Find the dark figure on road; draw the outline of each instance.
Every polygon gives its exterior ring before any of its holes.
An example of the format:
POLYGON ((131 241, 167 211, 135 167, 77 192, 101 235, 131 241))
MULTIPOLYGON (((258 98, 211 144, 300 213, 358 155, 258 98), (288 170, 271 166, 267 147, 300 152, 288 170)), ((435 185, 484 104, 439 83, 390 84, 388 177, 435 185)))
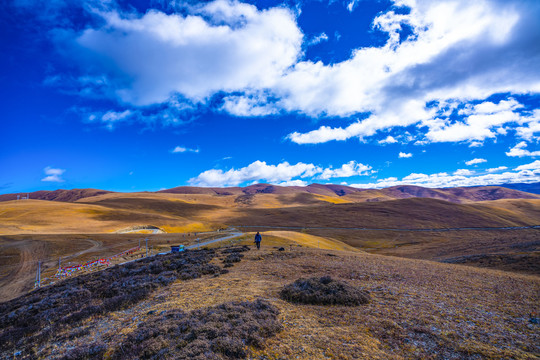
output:
POLYGON ((257 232, 256 236, 255 234, 255 239, 254 241, 257 247, 257 249, 260 249, 260 245, 262 238, 259 232, 257 232))

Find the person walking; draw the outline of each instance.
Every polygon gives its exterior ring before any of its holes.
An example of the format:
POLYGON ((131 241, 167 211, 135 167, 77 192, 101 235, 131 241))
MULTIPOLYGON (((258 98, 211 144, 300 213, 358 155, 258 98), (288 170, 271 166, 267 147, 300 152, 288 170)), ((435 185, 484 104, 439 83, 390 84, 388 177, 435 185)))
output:
POLYGON ((257 232, 256 236, 255 234, 255 239, 254 241, 256 245, 258 250, 260 249, 260 245, 262 238, 259 232, 257 232))

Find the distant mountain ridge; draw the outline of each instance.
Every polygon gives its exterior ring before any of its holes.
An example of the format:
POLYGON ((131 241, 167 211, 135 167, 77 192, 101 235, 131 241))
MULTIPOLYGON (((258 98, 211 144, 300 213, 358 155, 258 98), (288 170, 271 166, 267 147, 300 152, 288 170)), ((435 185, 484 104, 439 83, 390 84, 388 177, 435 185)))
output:
POLYGON ((17 200, 18 195, 21 199, 28 196, 29 199, 41 200, 45 200, 65 202, 74 202, 80 199, 90 197, 111 193, 112 191, 101 190, 97 189, 76 189, 66 190, 61 189, 53 191, 45 191, 45 190, 28 193, 17 193, 0 195, 0 201, 6 201, 17 200))
POLYGON ((535 182, 537 183, 519 183, 507 184, 499 185, 502 187, 521 191, 536 194, 540 194, 540 182, 535 182))
POLYGON ((498 186, 464 187, 434 189, 410 185, 403 185, 380 189, 361 189, 343 185, 329 184, 312 184, 304 187, 292 186, 286 187, 267 184, 258 184, 245 187, 216 188, 178 187, 160 191, 160 193, 189 194, 238 195, 269 194, 282 195, 300 193, 309 193, 318 195, 356 198, 360 196, 366 201, 378 201, 394 199, 416 198, 432 198, 457 203, 465 201, 485 201, 507 199, 540 199, 539 195, 509 188, 498 186))
MULTIPOLYGON (((337 184, 311 184, 305 187, 297 186, 282 186, 267 184, 257 184, 244 187, 225 187, 227 188, 182 186, 155 192, 162 194, 170 193, 174 194, 228 196, 252 196, 260 194, 290 195, 301 194, 308 194, 331 197, 339 197, 354 202, 367 202, 414 198, 429 198, 442 200, 455 203, 460 203, 473 201, 488 201, 506 199, 540 199, 540 182, 529 184, 506 184, 498 186, 487 186, 444 188, 428 188, 410 185, 403 185, 380 189, 363 189, 337 184)), ((30 199, 66 202, 75 202, 82 199, 112 193, 111 191, 95 189, 81 189, 63 190, 51 191, 37 191, 28 194, 30 199)), ((7 201, 16 200, 18 195, 21 198, 26 197, 27 193, 0 194, 0 201, 7 201)))

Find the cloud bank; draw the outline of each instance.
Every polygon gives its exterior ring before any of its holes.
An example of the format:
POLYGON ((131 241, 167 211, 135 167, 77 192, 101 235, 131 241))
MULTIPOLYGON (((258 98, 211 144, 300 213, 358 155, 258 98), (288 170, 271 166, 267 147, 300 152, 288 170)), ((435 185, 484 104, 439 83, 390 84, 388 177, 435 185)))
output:
POLYGON ((300 162, 293 165, 287 162, 283 162, 276 165, 269 165, 263 161, 256 161, 242 168, 225 171, 218 169, 212 169, 203 172, 196 177, 189 180, 190 185, 210 187, 235 186, 247 182, 267 182, 279 185, 293 185, 304 186, 308 184, 305 180, 313 178, 327 180, 333 178, 340 178, 356 176, 362 176, 371 174, 371 167, 354 161, 351 161, 335 169, 331 167, 325 168, 309 163, 310 164, 300 162))
POLYGON ((445 172, 431 174, 415 173, 410 174, 404 177, 400 181, 397 177, 392 177, 381 179, 374 183, 360 184, 352 184, 349 186, 360 188, 383 188, 401 185, 413 185, 431 188, 458 187, 463 186, 498 185, 508 183, 520 183, 537 182, 540 177, 540 160, 536 160, 535 162, 518 166, 511 171, 499 172, 508 169, 503 166, 496 168, 489 169, 482 174, 477 174, 469 170, 465 169, 458 170, 452 174, 445 172))

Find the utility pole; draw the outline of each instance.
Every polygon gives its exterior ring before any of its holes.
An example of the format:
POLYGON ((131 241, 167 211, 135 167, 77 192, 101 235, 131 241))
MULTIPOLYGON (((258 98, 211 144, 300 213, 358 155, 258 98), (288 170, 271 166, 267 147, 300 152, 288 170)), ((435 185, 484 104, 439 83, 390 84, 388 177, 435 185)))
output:
POLYGON ((138 246, 140 250, 140 245, 141 239, 139 237, 139 246, 138 246))
POLYGON ((59 257, 59 266, 58 270, 60 271, 61 267, 61 257, 59 257))
POLYGON ((41 277, 41 261, 38 261, 38 267, 36 277, 36 286, 39 287, 40 287, 41 277))
POLYGON ((146 245, 146 257, 148 257, 148 238, 145 239, 146 245))

